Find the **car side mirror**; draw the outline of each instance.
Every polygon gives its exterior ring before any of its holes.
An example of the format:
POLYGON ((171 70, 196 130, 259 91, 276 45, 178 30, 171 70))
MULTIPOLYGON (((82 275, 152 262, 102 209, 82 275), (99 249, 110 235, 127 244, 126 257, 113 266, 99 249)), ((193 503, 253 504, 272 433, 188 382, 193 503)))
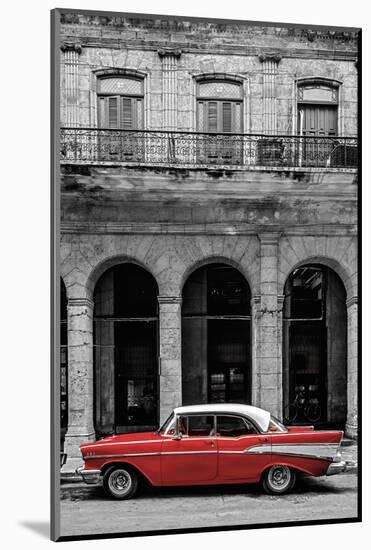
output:
POLYGON ((182 438, 182 434, 180 433, 176 434, 171 438, 174 440, 181 440, 182 438))

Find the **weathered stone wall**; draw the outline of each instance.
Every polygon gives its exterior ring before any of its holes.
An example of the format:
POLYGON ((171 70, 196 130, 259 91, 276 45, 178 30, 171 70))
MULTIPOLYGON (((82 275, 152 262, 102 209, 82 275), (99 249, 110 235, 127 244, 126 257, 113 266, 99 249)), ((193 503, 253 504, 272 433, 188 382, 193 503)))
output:
POLYGON ((62 53, 61 112, 62 125, 97 127, 96 96, 96 72, 115 69, 131 69, 140 72, 145 78, 146 115, 145 128, 152 129, 196 130, 196 92, 195 77, 206 74, 238 75, 243 79, 244 117, 243 131, 247 133, 297 133, 297 101, 296 88, 297 78, 321 77, 340 82, 339 113, 339 134, 351 136, 357 133, 357 44, 355 33, 317 32, 312 33, 306 29, 282 28, 178 21, 175 26, 167 20, 154 21, 120 18, 106 20, 85 16, 64 16, 61 32, 61 42, 70 46, 62 53), (175 109, 174 124, 164 124, 164 112, 170 108, 162 80, 167 77, 166 48, 177 54, 172 61, 173 78, 168 85, 177 100, 170 109, 175 109), (265 80, 271 58, 275 67, 270 97, 265 98, 265 80), (265 121, 272 107, 275 112, 268 128, 265 121))

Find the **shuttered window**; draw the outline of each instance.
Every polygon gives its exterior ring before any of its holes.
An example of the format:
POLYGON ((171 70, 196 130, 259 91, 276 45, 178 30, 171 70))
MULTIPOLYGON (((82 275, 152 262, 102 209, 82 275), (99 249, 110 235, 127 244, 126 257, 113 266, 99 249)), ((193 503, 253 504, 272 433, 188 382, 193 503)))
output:
POLYGON ((242 132, 242 119, 241 115, 242 107, 242 102, 228 101, 219 100, 215 101, 209 101, 199 100, 197 106, 197 128, 199 132, 238 133, 242 132))
POLYGON ((143 129, 143 98, 134 98, 118 96, 99 97, 99 125, 101 128, 114 129, 125 129, 129 130, 134 129, 143 129))

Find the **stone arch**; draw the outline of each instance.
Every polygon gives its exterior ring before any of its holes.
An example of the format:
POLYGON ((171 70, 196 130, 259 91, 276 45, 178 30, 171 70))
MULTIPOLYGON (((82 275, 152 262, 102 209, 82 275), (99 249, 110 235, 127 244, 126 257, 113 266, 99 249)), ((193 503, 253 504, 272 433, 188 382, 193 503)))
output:
POLYGON ((106 258, 102 260, 94 266, 90 273, 88 274, 86 282, 86 290, 87 294, 90 299, 93 297, 95 287, 97 282, 102 275, 110 268, 116 265, 127 263, 130 263, 141 267, 150 273, 156 282, 159 289, 160 287, 159 282, 151 267, 134 257, 128 256, 122 254, 118 254, 106 258))
POLYGON ((353 280, 352 275, 346 267, 340 264, 340 263, 337 259, 325 256, 317 256, 313 255, 304 258, 291 266, 291 269, 284 274, 281 273, 281 277, 279 277, 279 294, 284 294, 284 287, 287 280, 291 273, 297 268, 306 264, 318 264, 332 269, 340 278, 344 286, 348 298, 357 295, 357 291, 353 280))
POLYGON ((180 294, 183 292, 184 285, 192 273, 196 271, 196 270, 209 264, 222 263, 226 264, 236 269, 243 275, 247 282, 249 286, 251 292, 253 295, 253 289, 255 286, 253 282, 251 273, 247 270, 243 264, 235 259, 220 255, 210 255, 202 258, 190 264, 184 272, 181 279, 180 294))

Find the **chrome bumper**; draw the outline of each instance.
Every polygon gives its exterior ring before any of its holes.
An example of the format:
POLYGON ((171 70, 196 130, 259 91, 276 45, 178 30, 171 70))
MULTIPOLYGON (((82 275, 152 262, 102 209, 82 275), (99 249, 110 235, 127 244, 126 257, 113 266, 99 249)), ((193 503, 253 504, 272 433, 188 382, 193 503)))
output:
POLYGON ((77 474, 82 476, 84 482, 88 484, 95 484, 99 483, 101 471, 99 470, 85 470, 81 467, 76 469, 77 474))
POLYGON ((352 471, 356 471, 357 467, 357 462, 351 461, 337 461, 339 462, 335 462, 331 463, 327 471, 326 475, 333 475, 344 472, 352 470, 352 471))

